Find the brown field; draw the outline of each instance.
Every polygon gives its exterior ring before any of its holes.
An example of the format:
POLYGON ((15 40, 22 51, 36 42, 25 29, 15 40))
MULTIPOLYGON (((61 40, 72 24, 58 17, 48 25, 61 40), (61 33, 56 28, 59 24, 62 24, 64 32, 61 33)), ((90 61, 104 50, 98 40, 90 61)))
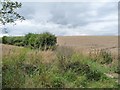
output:
POLYGON ((77 50, 75 51, 83 51, 81 52, 86 51, 84 52, 97 49, 98 50, 103 49, 111 51, 113 54, 117 54, 118 50, 118 37, 116 36, 59 36, 57 39, 57 44, 60 46, 66 46, 73 47, 73 48, 77 50))

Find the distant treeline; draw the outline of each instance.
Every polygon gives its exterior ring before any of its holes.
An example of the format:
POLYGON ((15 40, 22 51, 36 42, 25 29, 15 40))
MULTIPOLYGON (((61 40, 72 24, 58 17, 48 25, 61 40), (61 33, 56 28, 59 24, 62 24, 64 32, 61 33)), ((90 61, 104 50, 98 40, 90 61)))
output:
POLYGON ((11 37, 3 36, 2 39, 2 43, 5 44, 13 45, 20 46, 31 47, 29 48, 44 50, 53 49, 51 50, 55 49, 57 41, 56 38, 56 36, 48 32, 47 32, 40 34, 36 34, 30 33, 24 36, 11 37))

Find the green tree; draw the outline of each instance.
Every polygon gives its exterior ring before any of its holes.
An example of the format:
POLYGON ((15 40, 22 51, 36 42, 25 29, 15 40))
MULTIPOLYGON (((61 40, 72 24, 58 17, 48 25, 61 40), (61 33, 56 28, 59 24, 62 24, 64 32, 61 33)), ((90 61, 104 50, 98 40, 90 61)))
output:
POLYGON ((29 40, 33 34, 31 33, 29 33, 25 35, 24 43, 25 45, 26 46, 30 45, 29 40))
POLYGON ((8 37, 7 36, 3 36, 2 38, 2 42, 3 44, 7 44, 9 42, 7 41, 8 37))
POLYGON ((0 2, 1 9, 0 10, 0 22, 3 26, 4 25, 7 23, 15 23, 16 20, 25 20, 25 18, 19 14, 17 13, 16 9, 21 8, 22 4, 18 2, 14 2, 9 0, 5 0, 2 2, 0 2))
POLYGON ((46 32, 45 33, 39 34, 38 38, 36 40, 36 45, 39 49, 44 50, 50 49, 54 49, 57 42, 56 40, 56 36, 51 34, 52 33, 46 32))

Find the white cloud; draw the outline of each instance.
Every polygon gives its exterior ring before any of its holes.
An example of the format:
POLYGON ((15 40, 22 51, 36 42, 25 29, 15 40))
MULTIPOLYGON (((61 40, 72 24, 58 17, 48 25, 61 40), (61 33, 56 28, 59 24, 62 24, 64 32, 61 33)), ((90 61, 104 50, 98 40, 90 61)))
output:
MULTIPOLYGON (((118 2, 120 0, 24 0, 26 1, 22 0, 18 0, 16 1, 25 2, 118 2)), ((15 1, 17 0, 13 0, 11 1, 15 1)))
POLYGON ((82 3, 83 2, 75 3, 54 3, 56 2, 50 3, 23 3, 23 7, 19 10, 19 13, 25 16, 26 20, 22 22, 22 23, 18 21, 16 23, 18 24, 15 26, 9 25, 5 26, 8 28, 9 35, 22 35, 26 34, 30 32, 35 33, 41 33, 47 31, 52 33, 56 35, 115 35, 118 33, 117 26, 118 13, 117 12, 117 3, 113 2, 108 2, 109 0, 105 0, 106 2, 96 3, 98 2, 89 2, 91 3, 86 2, 82 3))

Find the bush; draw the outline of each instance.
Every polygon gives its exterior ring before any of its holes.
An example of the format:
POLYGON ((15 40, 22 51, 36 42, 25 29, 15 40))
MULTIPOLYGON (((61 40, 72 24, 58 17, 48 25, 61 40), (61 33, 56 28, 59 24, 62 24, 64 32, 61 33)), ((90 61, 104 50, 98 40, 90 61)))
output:
POLYGON ((101 64, 111 64, 113 60, 113 58, 111 52, 108 50, 103 49, 99 50, 95 49, 95 51, 91 53, 90 51, 90 58, 97 62, 101 64))
POLYGON ((7 44, 7 36, 3 36, 2 38, 2 42, 3 44, 7 44))
POLYGON ((34 34, 30 33, 25 36, 25 41, 24 39, 25 45, 26 45, 32 48, 36 49, 40 48, 38 49, 43 50, 53 49, 51 50, 55 49, 56 41, 57 43, 55 35, 50 34, 52 33, 45 32, 47 33, 38 34, 34 34))
POLYGON ((77 61, 69 64, 68 65, 67 70, 71 70, 75 72, 75 73, 79 75, 80 74, 86 75, 86 76, 88 80, 96 80, 96 81, 100 80, 100 79, 102 75, 102 73, 98 70, 97 70, 94 68, 95 69, 91 68, 91 66, 86 63, 87 64, 83 63, 77 61))
POLYGON ((15 45, 20 46, 24 46, 23 40, 24 42, 24 37, 11 37, 3 36, 2 39, 2 43, 5 44, 15 45))
POLYGON ((25 45, 29 45, 29 41, 30 37, 34 34, 30 33, 27 33, 29 34, 25 35, 24 42, 25 45))
POLYGON ((56 37, 53 35, 47 32, 46 33, 40 34, 37 39, 36 42, 37 47, 41 49, 42 50, 54 49, 54 45, 55 47, 57 40, 56 42, 56 37))
POLYGON ((22 46, 24 46, 24 42, 22 41, 24 41, 24 37, 13 37, 13 45, 22 46))
POLYGON ((3 44, 8 44, 13 45, 13 37, 11 37, 3 36, 2 39, 3 44))
POLYGON ((100 59, 101 64, 110 64, 113 60, 111 53, 108 52, 104 50, 101 50, 100 54, 101 60, 100 59))
POLYGON ((57 36, 50 34, 52 33, 45 32, 47 33, 38 34, 34 34, 30 33, 24 36, 20 37, 9 37, 5 36, 2 38, 3 42, 3 44, 7 44, 19 46, 25 46, 29 47, 33 49, 48 50, 49 49, 54 50, 56 47, 56 42, 57 44, 56 37, 57 36))

